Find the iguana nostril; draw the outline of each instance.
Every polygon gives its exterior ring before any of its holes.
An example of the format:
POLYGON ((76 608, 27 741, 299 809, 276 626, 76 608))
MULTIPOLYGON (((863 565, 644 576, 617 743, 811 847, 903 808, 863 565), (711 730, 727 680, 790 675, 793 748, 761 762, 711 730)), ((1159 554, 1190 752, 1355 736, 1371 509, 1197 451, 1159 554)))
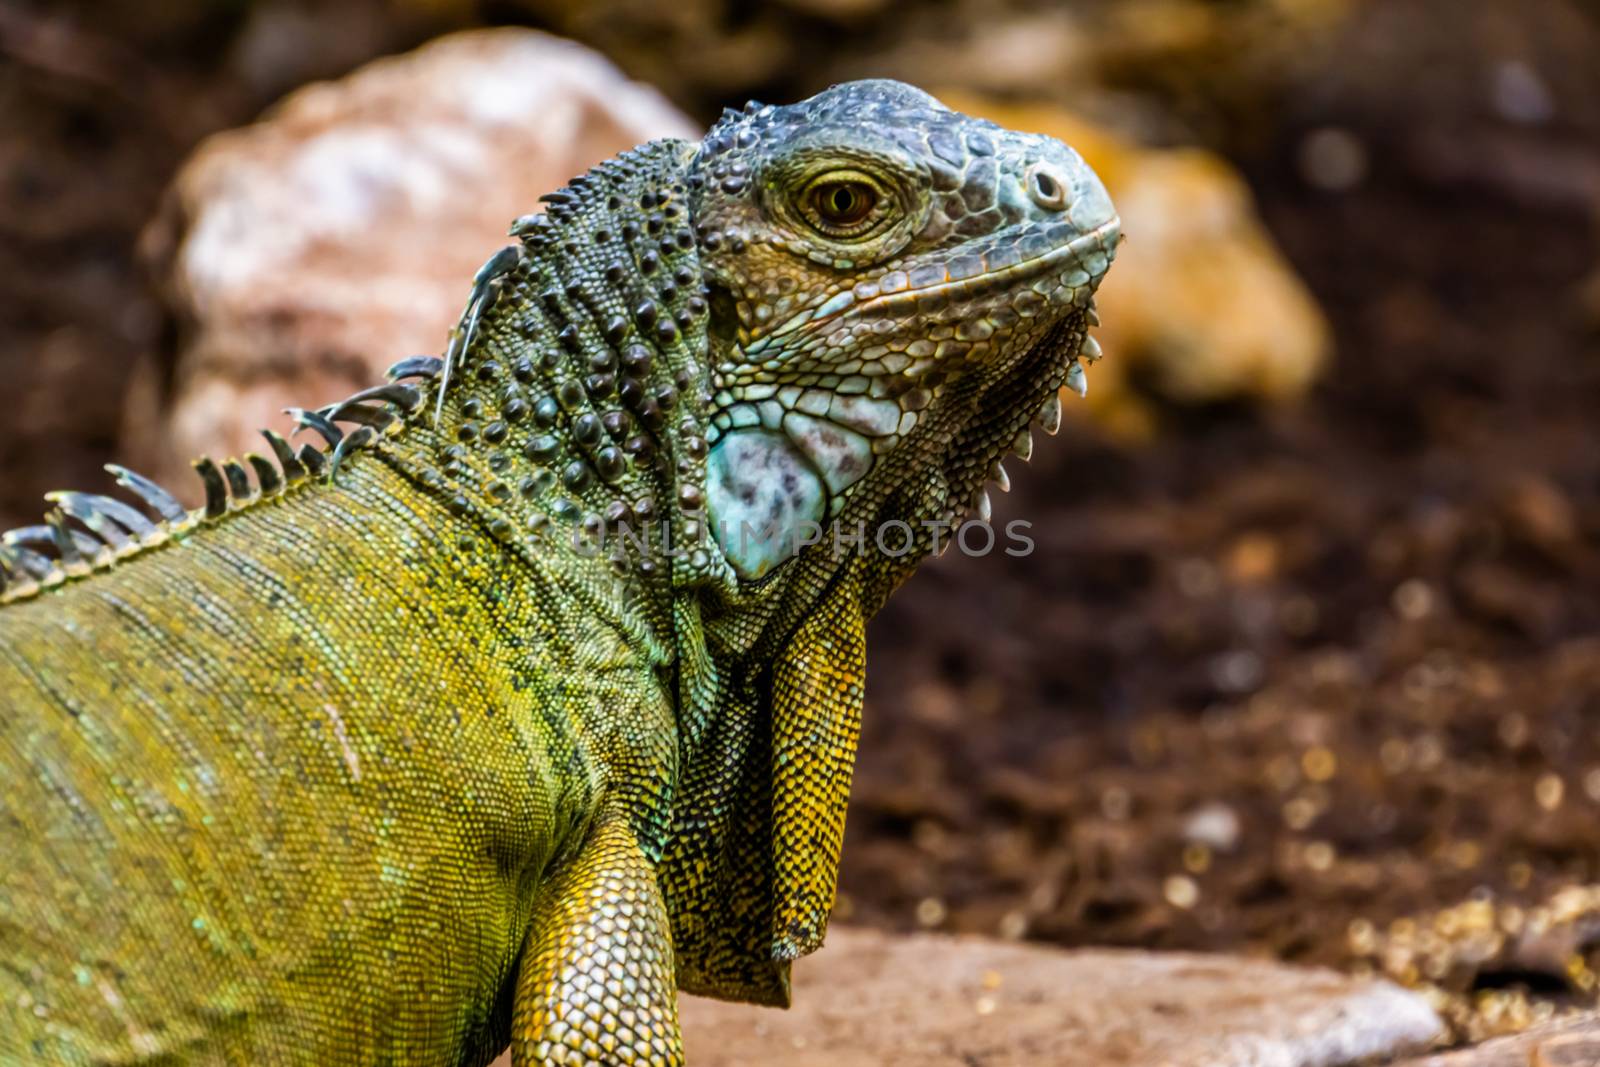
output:
POLYGON ((1029 196, 1039 206, 1048 210, 1063 210, 1067 205, 1067 184, 1057 170, 1048 164, 1038 163, 1030 168, 1025 180, 1029 196))

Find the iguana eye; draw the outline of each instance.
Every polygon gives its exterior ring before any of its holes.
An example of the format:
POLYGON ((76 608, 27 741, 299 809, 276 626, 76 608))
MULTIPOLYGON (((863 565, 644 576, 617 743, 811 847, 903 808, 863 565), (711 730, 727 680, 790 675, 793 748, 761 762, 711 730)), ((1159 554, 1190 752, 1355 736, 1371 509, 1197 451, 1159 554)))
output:
POLYGON ((842 181, 821 183, 812 189, 812 202, 822 220, 834 226, 847 227, 862 221, 871 210, 876 200, 876 192, 865 183, 842 181))
POLYGON ((803 213, 810 224, 826 236, 837 238, 860 237, 874 229, 882 214, 878 209, 882 198, 876 185, 862 175, 852 174, 830 174, 810 183, 802 199, 803 213))

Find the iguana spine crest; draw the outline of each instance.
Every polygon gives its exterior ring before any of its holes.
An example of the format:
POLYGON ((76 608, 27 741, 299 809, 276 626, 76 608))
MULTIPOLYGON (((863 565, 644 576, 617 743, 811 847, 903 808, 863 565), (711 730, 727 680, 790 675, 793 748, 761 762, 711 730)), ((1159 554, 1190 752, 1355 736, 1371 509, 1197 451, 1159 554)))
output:
POLYGON ((45 496, 54 506, 47 511, 43 524, 18 528, 0 534, 0 605, 29 598, 68 581, 102 572, 247 507, 278 498, 315 479, 332 479, 348 455, 377 443, 382 434, 397 432, 422 400, 420 391, 405 379, 439 379, 443 365, 437 357, 414 357, 395 363, 387 373, 389 383, 365 389, 339 403, 316 410, 287 409, 300 428, 314 429, 328 447, 325 451, 308 442, 297 450, 270 428, 261 430, 273 457, 252 453, 218 462, 202 456, 193 465, 206 493, 203 506, 186 510, 174 495, 143 475, 113 463, 105 467, 119 485, 139 500, 152 515, 112 496, 68 490, 54 491, 45 496), (339 422, 356 424, 349 434, 337 428, 339 422))

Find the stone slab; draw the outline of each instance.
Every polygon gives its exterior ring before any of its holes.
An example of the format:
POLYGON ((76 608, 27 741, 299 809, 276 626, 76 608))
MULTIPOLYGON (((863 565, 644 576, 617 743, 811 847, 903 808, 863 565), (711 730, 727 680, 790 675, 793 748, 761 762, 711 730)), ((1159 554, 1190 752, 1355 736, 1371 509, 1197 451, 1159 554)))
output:
POLYGON ((1111 950, 1066 951, 980 939, 893 935, 845 928, 832 931, 823 950, 795 965, 795 1006, 786 1012, 684 997, 682 1012, 689 1063, 696 1067, 875 1067, 915 1063, 921 1067, 1120 1067, 1334 1067, 1403 1055, 1426 1047, 1442 1026, 1423 998, 1385 982, 1243 958, 1111 950))
POLYGON ((1476 1047, 1406 1061, 1399 1067, 1600 1067, 1600 1013, 1590 1013, 1556 1022, 1516 1035, 1488 1041, 1476 1047))

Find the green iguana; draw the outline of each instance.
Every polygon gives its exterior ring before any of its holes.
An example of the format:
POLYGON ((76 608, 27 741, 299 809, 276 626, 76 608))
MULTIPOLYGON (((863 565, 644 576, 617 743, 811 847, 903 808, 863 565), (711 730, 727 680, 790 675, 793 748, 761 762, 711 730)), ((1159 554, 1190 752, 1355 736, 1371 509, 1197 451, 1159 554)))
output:
POLYGON ((140 502, 57 492, 46 521, 0 541, 0 1063, 485 1064, 510 1043, 515 1064, 680 1064, 675 989, 783 1006, 790 962, 821 944, 834 889, 862 699, 865 620, 963 517, 988 518, 987 484, 1008 452, 1030 453, 1030 419, 1055 429, 1062 385, 1082 390, 1095 290, 1119 242, 1117 215, 1096 176, 1065 145, 960 115, 902 83, 843 84, 795 106, 728 110, 700 144, 655 141, 593 168, 512 226, 518 242, 488 260, 442 358, 408 358, 382 384, 325 409, 290 412, 326 445, 296 448, 267 431, 271 454, 197 463, 206 503, 192 512, 136 473, 109 468, 140 502))

